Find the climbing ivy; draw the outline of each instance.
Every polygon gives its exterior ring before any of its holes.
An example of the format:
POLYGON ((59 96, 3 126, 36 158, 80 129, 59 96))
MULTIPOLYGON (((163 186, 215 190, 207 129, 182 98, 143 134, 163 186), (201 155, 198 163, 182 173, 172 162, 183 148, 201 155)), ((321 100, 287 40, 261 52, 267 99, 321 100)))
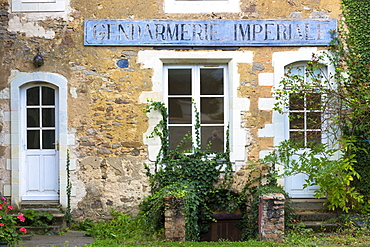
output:
POLYGON ((217 209, 231 209, 234 205, 230 202, 231 194, 230 190, 232 178, 232 165, 230 161, 230 154, 229 143, 227 140, 225 152, 215 152, 208 149, 201 151, 200 144, 200 131, 199 112, 194 104, 194 108, 196 120, 195 129, 195 142, 190 134, 187 134, 179 145, 174 149, 170 149, 169 144, 169 134, 167 122, 168 114, 164 103, 158 102, 150 102, 144 112, 159 111, 162 117, 160 121, 155 127, 152 136, 158 136, 161 141, 161 148, 154 165, 154 170, 147 166, 147 175, 151 184, 151 195, 145 199, 141 205, 142 209, 142 214, 150 227, 154 230, 160 230, 163 226, 163 215, 165 210, 164 197, 171 197, 176 198, 175 202, 180 200, 184 211, 186 235, 186 240, 193 241, 199 240, 202 232, 206 230, 206 222, 212 220, 211 213, 217 209), (183 144, 189 140, 193 144, 191 150, 181 151, 183 144))
POLYGON ((343 0, 343 10, 344 18, 340 30, 338 42, 334 49, 339 58, 341 58, 337 64, 338 67, 346 71, 349 76, 345 82, 345 88, 348 93, 348 97, 351 102, 350 106, 352 110, 350 119, 343 128, 344 137, 348 139, 352 138, 356 147, 355 153, 357 161, 353 168, 360 174, 361 178, 355 178, 352 184, 364 197, 364 209, 370 209, 370 171, 369 167, 370 161, 370 105, 370 47, 369 43, 370 37, 370 2, 365 0, 343 0))
POLYGON ((67 207, 65 211, 65 217, 67 225, 68 226, 70 226, 72 222, 71 203, 72 185, 70 177, 70 154, 68 148, 67 150, 67 160, 66 164, 67 182, 66 190, 67 198, 67 207))

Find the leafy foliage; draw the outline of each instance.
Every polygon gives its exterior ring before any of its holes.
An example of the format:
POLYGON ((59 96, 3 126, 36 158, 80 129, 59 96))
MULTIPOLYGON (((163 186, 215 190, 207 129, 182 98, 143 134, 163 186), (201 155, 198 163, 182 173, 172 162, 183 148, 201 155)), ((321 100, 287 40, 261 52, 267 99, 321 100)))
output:
POLYGON ((113 219, 108 221, 101 221, 91 224, 91 222, 87 221, 82 224, 86 230, 86 234, 93 237, 97 240, 109 240, 109 245, 116 243, 133 243, 139 240, 142 241, 148 240, 152 240, 152 238, 146 234, 148 233, 144 229, 146 228, 145 223, 140 217, 134 219, 129 215, 118 212, 112 212, 113 219))
POLYGON ((250 171, 247 178, 247 182, 239 199, 242 211, 243 217, 242 221, 238 223, 238 228, 242 229, 242 240, 245 241, 252 239, 258 239, 258 225, 259 203, 260 196, 269 194, 282 193, 286 198, 285 202, 284 215, 285 228, 287 229, 294 218, 295 214, 293 209, 290 204, 289 196, 282 187, 277 184, 277 178, 280 176, 276 170, 276 161, 273 154, 269 155, 256 161, 251 161, 251 164, 249 165, 250 171))
MULTIPOLYGON (((326 145, 312 142, 303 149, 295 143, 284 142, 274 151, 277 159, 277 163, 284 164, 290 171, 284 175, 291 175, 299 173, 304 173, 308 175, 305 186, 320 185, 319 189, 315 192, 316 197, 326 197, 329 209, 340 209, 346 212, 356 209, 364 202, 363 198, 369 194, 359 186, 358 181, 362 181, 361 176, 367 177, 369 172, 358 168, 368 164, 361 163, 368 159, 368 146, 364 147, 369 131, 369 106, 366 97, 370 96, 370 88, 367 83, 356 83, 352 77, 346 77, 344 73, 348 67, 343 64, 342 58, 346 56, 339 38, 331 53, 313 54, 312 59, 308 64, 304 73, 300 75, 292 74, 289 68, 284 78, 280 83, 280 87, 276 89, 275 94, 278 101, 274 109, 285 115, 285 109, 290 107, 290 95, 321 94, 321 101, 310 105, 316 110, 322 112, 320 125, 327 141, 326 145), (331 63, 336 69, 334 74, 317 73, 326 67, 325 61, 331 63)), ((295 116, 290 117, 290 121, 295 121, 295 116)), ((307 106, 306 110, 312 110, 307 106)))
POLYGON ((349 120, 343 129, 343 133, 354 140, 354 145, 358 148, 354 151, 357 162, 354 166, 355 170, 361 175, 361 178, 356 178, 352 183, 360 193, 364 195, 365 209, 370 207, 370 171, 367 166, 370 162, 370 141, 370 116, 369 112, 370 108, 370 48, 368 44, 370 34, 370 21, 369 17, 370 5, 369 1, 359 0, 343 0, 343 9, 344 19, 340 33, 337 46, 334 46, 337 57, 341 58, 337 62, 337 67, 347 72, 349 76, 343 85, 348 93, 348 100, 350 103, 349 107, 352 109, 350 122, 349 120))
POLYGON ((19 220, 20 222, 24 222, 25 218, 22 213, 18 213, 18 216, 16 217, 12 214, 12 210, 14 210, 13 206, 9 205, 8 206, 7 198, 3 197, 0 200, 0 242, 3 242, 8 243, 12 246, 15 246, 15 242, 21 240, 20 235, 22 233, 26 233, 27 231, 25 227, 21 227, 17 226, 19 220))
POLYGON ((70 226, 72 222, 71 203, 72 185, 70 177, 70 154, 68 148, 67 151, 67 161, 66 165, 67 181, 66 191, 67 197, 67 207, 65 211, 65 217, 67 225, 70 226))
MULTIPOLYGON (((307 175, 304 187, 315 185, 321 186, 315 192, 316 198, 327 198, 327 202, 328 208, 332 210, 339 209, 347 212, 353 209, 363 201, 363 196, 358 193, 350 184, 353 179, 360 177, 353 167, 354 160, 355 155, 348 156, 344 155, 338 155, 339 149, 331 148, 326 144, 316 145, 311 145, 310 149, 302 150, 301 147, 289 141, 283 141, 267 158, 277 164, 283 164, 285 169, 284 176, 291 176, 299 173, 303 173, 307 175)), ((353 145, 353 142, 343 143, 344 148, 353 145)))
MULTIPOLYGON (((227 143, 227 152, 214 152, 200 149, 199 114, 195 106, 196 118, 196 134, 194 143, 189 133, 175 150, 170 150, 168 141, 169 133, 167 123, 167 110, 163 103, 157 102, 152 102, 147 107, 146 112, 154 111, 158 111, 162 114, 162 119, 154 129, 153 134, 159 136, 161 143, 161 149, 157 157, 154 170, 152 174, 150 167, 146 165, 147 175, 151 183, 152 193, 142 204, 142 214, 153 230, 157 230, 163 227, 163 214, 165 209, 163 198, 170 196, 181 199, 183 204, 185 217, 186 239, 192 241, 198 241, 202 230, 202 223, 211 219, 211 213, 214 208, 214 198, 221 194, 227 195, 221 198, 227 201, 229 200, 231 182, 232 178, 232 169, 229 154, 228 141, 227 143), (180 151, 182 144, 186 141, 191 141, 193 144, 193 149, 185 152, 180 151)), ((216 204, 220 207, 224 206, 229 208, 230 204, 225 202, 216 204)))
POLYGON ((53 214, 46 212, 39 211, 41 212, 39 212, 32 209, 28 209, 23 212, 24 217, 26 218, 24 222, 21 223, 21 225, 26 226, 45 227, 46 227, 50 226, 53 222, 53 214))

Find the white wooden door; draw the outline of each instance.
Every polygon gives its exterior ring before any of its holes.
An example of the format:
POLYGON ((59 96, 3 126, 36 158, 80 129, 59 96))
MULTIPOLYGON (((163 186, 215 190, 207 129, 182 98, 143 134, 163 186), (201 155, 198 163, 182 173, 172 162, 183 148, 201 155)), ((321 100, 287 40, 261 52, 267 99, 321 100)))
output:
POLYGON ((24 93, 25 103, 24 121, 25 123, 25 172, 25 189, 21 200, 58 200, 58 179, 59 175, 58 154, 58 142, 57 137, 58 130, 57 125, 58 121, 57 116, 57 112, 58 108, 56 104, 57 100, 57 93, 54 88, 46 86, 34 86, 25 89, 24 93))
MULTIPOLYGON (((307 92, 293 93, 289 94, 289 98, 288 113, 285 118, 285 139, 289 139, 295 142, 301 146, 303 150, 309 148, 309 143, 317 144, 321 144, 326 140, 322 124, 323 119, 322 118, 324 113, 321 107, 322 95, 319 91, 309 91, 307 92)), ((285 178, 285 189, 292 198, 310 198, 314 197, 314 191, 318 189, 318 186, 303 187, 305 183, 306 175, 304 174, 298 174, 296 175, 285 178)), ((327 78, 327 68, 324 66, 310 73, 307 69, 307 62, 291 64, 285 70, 286 73, 290 73, 301 79, 296 83, 308 83, 315 78, 327 78)))
POLYGON ((302 187, 304 186, 307 175, 301 173, 296 175, 287 177, 285 178, 284 185, 285 191, 288 192, 289 196, 292 198, 314 198, 314 191, 320 187, 318 186, 312 186, 304 188, 302 187))

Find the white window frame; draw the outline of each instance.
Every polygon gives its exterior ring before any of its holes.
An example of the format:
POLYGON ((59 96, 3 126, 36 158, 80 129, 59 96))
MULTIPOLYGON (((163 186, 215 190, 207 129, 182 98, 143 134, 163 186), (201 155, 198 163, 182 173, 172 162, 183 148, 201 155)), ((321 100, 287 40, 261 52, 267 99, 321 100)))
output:
POLYGON ((204 1, 200 0, 196 1, 183 0, 179 1, 180 0, 165 0, 164 7, 165 13, 197 13, 226 12, 230 12, 235 13, 240 12, 239 0, 210 0, 204 1))
MULTIPOLYGON (((58 107, 59 99, 59 89, 52 84, 44 83, 40 83, 34 84, 28 84, 21 88, 21 101, 22 109, 21 107, 22 113, 22 124, 25 126, 22 126, 22 135, 24 139, 25 146, 27 147, 27 141, 28 137, 27 134, 27 130, 41 130, 39 131, 48 130, 54 130, 56 139, 59 135, 58 130, 59 105, 58 107), (54 91, 55 100, 54 105, 43 105, 40 103, 39 105, 31 106, 27 105, 27 90, 34 87, 47 87, 53 89, 54 91), (54 109, 55 119, 55 123, 54 127, 43 127, 41 123, 42 121, 42 109, 54 109), (39 109, 40 113, 39 117, 40 125, 39 127, 27 127, 27 109, 39 109)), ((42 137, 40 134, 40 148, 38 149, 42 149, 42 137)), ((41 91, 40 96, 41 98, 41 91)))
POLYGON ((64 0, 12 0, 12 12, 61 12, 66 10, 66 1, 64 0))
MULTIPOLYGON (((296 113, 300 112, 305 114, 305 115, 310 112, 321 112, 321 128, 319 129, 311 129, 307 128, 306 117, 304 119, 304 127, 302 130, 305 132, 304 137, 305 141, 304 142, 304 146, 306 146, 306 138, 307 140, 306 132, 315 131, 321 131, 321 144, 323 144, 328 143, 327 134, 326 136, 325 127, 325 123, 322 121, 325 113, 325 111, 317 110, 308 110, 305 108, 302 110, 292 110, 288 108, 286 108, 284 112, 286 112, 285 117, 285 139, 289 140, 290 138, 290 132, 291 130, 298 131, 298 130, 290 128, 290 124, 291 120, 290 117, 290 113, 296 113)), ((302 72, 304 77, 304 81, 306 82, 306 68, 309 61, 299 61, 301 62, 296 62, 285 66, 284 71, 287 72, 288 68, 291 67, 303 67, 304 71, 302 72)), ((322 65, 326 67, 323 69, 323 73, 325 73, 325 76, 329 76, 328 75, 328 66, 326 65, 322 65)), ((323 100, 323 95, 321 92, 321 101, 323 100)), ((326 77, 323 78, 324 81, 326 77)), ((302 150, 304 149, 303 147, 302 150)))
MULTIPOLYGON (((229 105, 227 107, 229 108, 230 136, 230 158, 233 163, 233 167, 234 171, 238 171, 246 163, 246 146, 248 146, 251 139, 251 135, 248 129, 243 124, 243 112, 249 111, 250 105, 250 99, 238 96, 238 89, 240 85, 240 69, 239 64, 253 63, 253 51, 190 51, 152 50, 147 50, 138 52, 138 63, 140 63, 143 69, 150 69, 153 73, 151 80, 151 90, 143 92, 140 97, 140 101, 144 104, 148 104, 148 100, 165 102, 163 76, 164 71, 163 67, 166 65, 185 64, 227 64, 228 68, 229 105)), ((161 143, 158 137, 152 138, 148 138, 151 134, 154 128, 162 118, 159 112, 150 112, 148 115, 148 127, 147 132, 143 134, 143 142, 148 146, 148 161, 154 162, 161 147, 161 143)))
MULTIPOLYGON (((164 79, 163 77, 164 84, 164 94, 165 102, 167 109, 169 109, 168 100, 171 96, 169 96, 168 91, 168 69, 191 69, 192 73, 192 91, 191 93, 192 99, 196 106, 201 118, 201 98, 200 87, 196 85, 199 81, 200 75, 200 69, 223 68, 224 80, 224 91, 222 96, 221 96, 224 100, 223 111, 224 109, 224 120, 223 124, 216 125, 224 128, 224 133, 222 133, 222 138, 224 145, 224 151, 226 146, 226 140, 227 138, 226 133, 229 122, 229 108, 228 110, 229 102, 229 95, 228 70, 228 66, 224 64, 211 64, 203 65, 205 64, 189 65, 164 65, 164 79)), ((192 136, 195 137, 195 113, 192 116, 192 124, 174 124, 168 123, 169 127, 174 126, 192 126, 192 136)), ((200 123, 201 127, 207 127, 208 124, 204 124, 200 123)), ((196 145, 195 140, 193 137, 193 144, 196 145)), ((214 124, 209 124, 212 126, 217 126, 214 124)), ((220 97, 220 94, 215 96, 220 97)), ((193 107, 192 105, 192 113, 193 111, 193 107)))

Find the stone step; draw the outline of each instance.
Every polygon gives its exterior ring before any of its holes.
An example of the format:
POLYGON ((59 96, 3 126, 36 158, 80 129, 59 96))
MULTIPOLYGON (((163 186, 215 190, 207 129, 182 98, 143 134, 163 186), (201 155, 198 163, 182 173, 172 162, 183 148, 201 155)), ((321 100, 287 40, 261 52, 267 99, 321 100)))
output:
POLYGON ((59 233, 65 228, 61 225, 50 225, 52 226, 44 227, 26 226, 25 227, 27 230, 27 234, 31 234, 30 235, 34 234, 45 235, 45 234, 54 235, 59 233))
POLYGON ((334 232, 338 229, 339 225, 338 223, 330 223, 326 221, 302 221, 304 222, 297 223, 293 223, 293 225, 298 225, 303 223, 304 224, 304 228, 308 229, 312 229, 315 232, 334 232))
POLYGON ((23 201, 20 203, 21 207, 25 207, 25 208, 29 207, 36 208, 44 208, 45 206, 49 207, 58 208, 59 206, 59 205, 58 201, 23 201))
POLYGON ((313 199, 290 199, 291 205, 295 210, 327 210, 327 207, 324 205, 325 199, 317 199, 311 198, 313 199))
POLYGON ((49 226, 45 227, 29 226, 25 226, 25 227, 29 233, 34 234, 56 234, 61 231, 66 227, 65 216, 61 211, 60 208, 59 203, 56 201, 27 201, 25 202, 21 202, 20 205, 20 210, 24 212, 25 211, 30 209, 35 211, 36 212, 43 212, 50 213, 53 215, 53 219, 51 224, 49 226))
POLYGON ((53 214, 57 214, 61 213, 59 205, 59 203, 55 201, 45 201, 41 202, 37 201, 29 201, 25 202, 21 202, 20 204, 20 208, 23 212, 23 210, 31 209, 35 211, 52 213, 53 214))
POLYGON ((296 216, 295 219, 299 221, 325 221, 338 218, 338 213, 328 212, 312 211, 308 210, 306 211, 295 211, 296 216))
POLYGON ((291 199, 291 205, 294 209, 296 215, 295 217, 296 223, 293 223, 293 225, 304 225, 304 228, 309 228, 316 232, 331 232, 336 231, 338 227, 338 223, 335 223, 337 218, 338 218, 338 214, 327 210, 329 209, 324 205, 325 199, 317 199, 311 198, 313 199, 291 199))

